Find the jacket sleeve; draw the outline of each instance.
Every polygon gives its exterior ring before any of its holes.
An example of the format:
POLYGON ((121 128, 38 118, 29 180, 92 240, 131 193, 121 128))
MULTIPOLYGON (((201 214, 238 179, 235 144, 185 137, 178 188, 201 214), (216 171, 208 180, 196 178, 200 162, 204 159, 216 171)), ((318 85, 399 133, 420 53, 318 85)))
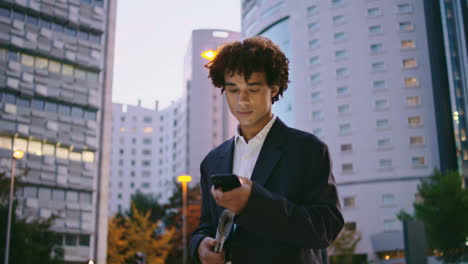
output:
POLYGON ((200 221, 198 228, 193 232, 189 245, 190 249, 190 254, 192 263, 200 263, 198 255, 198 247, 202 240, 206 237, 215 237, 215 232, 216 226, 213 225, 212 217, 209 202, 210 193, 209 184, 207 181, 207 176, 204 170, 205 160, 200 164, 200 183, 202 194, 202 201, 200 221))
POLYGON ((331 169, 331 162, 327 146, 323 144, 318 156, 319 162, 317 166, 313 167, 306 171, 304 177, 300 204, 293 203, 282 196, 271 192, 264 187, 254 182, 249 200, 244 210, 237 218, 237 224, 250 232, 256 233, 265 238, 303 248, 326 248, 331 244, 343 227, 344 223, 334 179, 331 169))

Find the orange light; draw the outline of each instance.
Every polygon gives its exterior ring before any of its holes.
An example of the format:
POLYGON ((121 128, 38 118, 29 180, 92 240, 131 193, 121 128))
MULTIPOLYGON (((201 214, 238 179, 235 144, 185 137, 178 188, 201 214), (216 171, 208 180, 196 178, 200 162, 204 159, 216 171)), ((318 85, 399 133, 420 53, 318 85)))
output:
POLYGON ((206 58, 204 59, 210 60, 210 61, 214 59, 218 53, 218 51, 208 50, 206 51, 205 51, 201 53, 201 57, 206 58))
POLYGON ((190 182, 192 179, 192 177, 188 175, 180 175, 182 176, 178 176, 178 181, 183 183, 184 182, 190 182))
POLYGON ((389 254, 388 256, 387 254, 385 257, 385 260, 389 260, 390 258, 389 254))
POLYGON ((15 159, 20 159, 24 157, 24 152, 22 151, 17 150, 13 152, 12 157, 15 159))

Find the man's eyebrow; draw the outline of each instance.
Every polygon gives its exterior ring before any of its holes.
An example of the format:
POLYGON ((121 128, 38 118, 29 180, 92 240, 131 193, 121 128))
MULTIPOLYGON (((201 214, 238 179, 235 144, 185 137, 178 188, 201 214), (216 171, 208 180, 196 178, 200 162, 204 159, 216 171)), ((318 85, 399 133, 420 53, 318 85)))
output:
POLYGON ((248 82, 248 85, 252 86, 255 85, 260 85, 263 83, 259 82, 248 82))
POLYGON ((231 82, 227 82, 226 84, 225 82, 225 86, 235 86, 235 84, 231 82))

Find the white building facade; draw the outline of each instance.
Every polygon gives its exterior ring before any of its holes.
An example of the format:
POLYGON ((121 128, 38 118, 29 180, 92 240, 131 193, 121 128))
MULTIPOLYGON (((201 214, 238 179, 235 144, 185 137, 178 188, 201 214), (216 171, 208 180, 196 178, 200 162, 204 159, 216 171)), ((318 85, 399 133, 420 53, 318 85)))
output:
POLYGON ((366 254, 369 260, 378 260, 388 255, 390 259, 398 259, 403 246, 402 226, 395 216, 402 208, 411 214, 419 179, 429 176, 440 165, 429 56, 423 0, 373 1, 332 0, 320 1, 243 0, 242 5, 242 38, 260 35, 268 37, 280 46, 290 60, 291 83, 283 98, 274 107, 274 112, 290 126, 313 133, 318 136, 328 144, 332 156, 334 174, 338 187, 347 228, 359 231, 363 237, 357 248, 357 254, 366 254))

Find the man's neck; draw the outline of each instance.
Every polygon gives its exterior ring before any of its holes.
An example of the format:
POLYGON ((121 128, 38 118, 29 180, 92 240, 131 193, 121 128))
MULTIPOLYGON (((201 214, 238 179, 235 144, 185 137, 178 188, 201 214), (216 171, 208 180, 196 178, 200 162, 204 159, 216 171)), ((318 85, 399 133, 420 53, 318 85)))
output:
POLYGON ((264 120, 263 119, 261 125, 253 127, 244 127, 240 125, 239 126, 240 133, 246 142, 247 143, 259 133, 268 123, 273 117, 273 114, 271 113, 267 116, 269 117, 264 120))

